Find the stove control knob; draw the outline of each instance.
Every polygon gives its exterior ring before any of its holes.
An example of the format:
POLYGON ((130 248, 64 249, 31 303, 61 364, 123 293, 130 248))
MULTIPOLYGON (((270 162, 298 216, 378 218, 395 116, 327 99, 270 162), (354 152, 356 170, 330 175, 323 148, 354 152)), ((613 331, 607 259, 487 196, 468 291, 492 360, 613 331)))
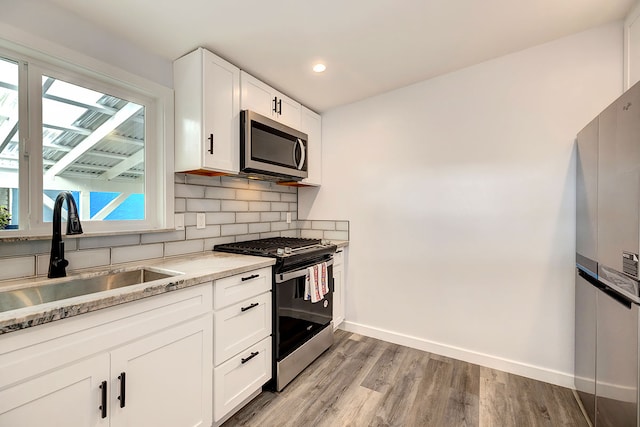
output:
POLYGON ((284 255, 285 251, 283 248, 277 248, 277 255, 282 256, 280 255, 284 255))
POLYGON ((285 254, 291 254, 292 252, 292 248, 290 247, 285 247, 284 250, 285 254))

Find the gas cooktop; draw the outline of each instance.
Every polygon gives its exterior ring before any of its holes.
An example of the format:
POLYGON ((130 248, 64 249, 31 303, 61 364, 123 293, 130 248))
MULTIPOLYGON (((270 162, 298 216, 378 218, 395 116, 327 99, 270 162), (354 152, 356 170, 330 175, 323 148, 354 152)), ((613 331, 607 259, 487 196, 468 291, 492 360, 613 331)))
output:
POLYGON ((332 254, 336 251, 337 246, 326 241, 319 239, 293 238, 291 237, 276 237, 270 238, 216 245, 213 250, 217 251, 258 256, 278 258, 280 264, 285 263, 289 264, 295 262, 299 262, 310 258, 321 257, 328 254, 332 254))

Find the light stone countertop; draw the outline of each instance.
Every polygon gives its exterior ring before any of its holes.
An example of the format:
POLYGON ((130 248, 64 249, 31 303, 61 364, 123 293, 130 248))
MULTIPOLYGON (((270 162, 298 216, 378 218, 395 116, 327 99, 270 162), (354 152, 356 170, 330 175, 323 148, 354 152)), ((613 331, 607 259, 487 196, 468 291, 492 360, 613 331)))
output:
POLYGON ((184 288, 273 265, 276 259, 271 258, 231 254, 219 252, 211 252, 203 254, 198 254, 117 265, 111 268, 90 270, 70 275, 65 278, 55 279, 39 278, 7 281, 0 284, 0 292, 45 284, 49 285, 65 281, 71 278, 88 278, 102 275, 106 272, 121 272, 146 267, 177 272, 175 276, 153 281, 61 300, 8 311, 0 312, 0 335, 101 309, 184 288))

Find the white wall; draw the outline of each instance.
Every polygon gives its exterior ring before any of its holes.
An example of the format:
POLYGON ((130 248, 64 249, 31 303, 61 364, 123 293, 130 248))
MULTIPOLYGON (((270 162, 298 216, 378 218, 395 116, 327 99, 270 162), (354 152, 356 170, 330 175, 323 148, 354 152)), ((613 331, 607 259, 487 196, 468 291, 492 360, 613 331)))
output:
POLYGON ((574 135, 622 92, 622 23, 618 23, 562 39, 329 111, 323 117, 323 186, 319 189, 299 189, 299 217, 303 219, 337 218, 351 221, 347 294, 347 329, 567 386, 573 385, 575 193, 574 135))

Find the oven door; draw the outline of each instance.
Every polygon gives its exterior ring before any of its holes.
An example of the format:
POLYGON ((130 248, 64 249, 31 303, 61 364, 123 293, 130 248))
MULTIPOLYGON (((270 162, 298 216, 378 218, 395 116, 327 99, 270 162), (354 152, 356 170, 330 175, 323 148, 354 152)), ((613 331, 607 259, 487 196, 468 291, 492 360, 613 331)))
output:
POLYGON ((328 280, 330 292, 319 302, 313 303, 309 300, 304 300, 304 294, 307 268, 281 274, 275 274, 274 296, 276 308, 274 312, 276 336, 274 349, 276 360, 280 361, 329 325, 332 319, 334 282, 332 260, 327 263, 328 280))

